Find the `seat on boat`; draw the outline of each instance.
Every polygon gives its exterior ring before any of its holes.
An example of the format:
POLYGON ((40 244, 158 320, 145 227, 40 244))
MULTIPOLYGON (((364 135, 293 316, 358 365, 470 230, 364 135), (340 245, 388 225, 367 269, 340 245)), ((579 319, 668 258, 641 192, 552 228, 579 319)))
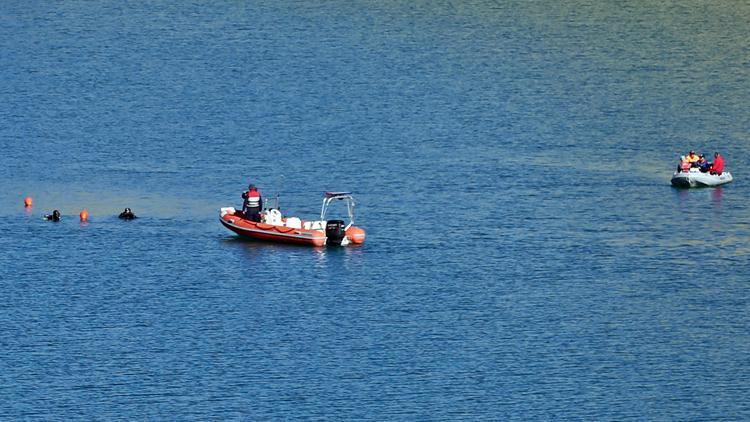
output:
POLYGON ((281 212, 277 209, 270 209, 265 214, 263 220, 264 223, 274 225, 283 225, 281 212))
POLYGON ((298 229, 302 229, 302 223, 300 219, 296 217, 289 217, 286 219, 285 226, 288 227, 298 229))

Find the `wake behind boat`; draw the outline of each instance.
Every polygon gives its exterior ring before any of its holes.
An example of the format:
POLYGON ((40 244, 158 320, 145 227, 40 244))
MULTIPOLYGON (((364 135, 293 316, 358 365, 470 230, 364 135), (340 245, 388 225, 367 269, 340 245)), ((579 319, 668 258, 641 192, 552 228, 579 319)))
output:
POLYGON ((724 172, 720 174, 703 173, 696 168, 692 168, 686 172, 675 172, 671 179, 671 184, 676 187, 684 188, 703 187, 713 187, 718 186, 732 182, 733 178, 730 172, 724 172))
POLYGON ((304 221, 297 217, 284 217, 278 207, 278 200, 275 208, 266 208, 260 214, 260 221, 254 221, 242 212, 232 207, 220 208, 220 221, 225 227, 243 237, 259 240, 315 246, 345 246, 351 244, 362 244, 365 239, 365 231, 353 225, 354 221, 354 210, 355 202, 350 192, 325 192, 321 213, 319 220, 304 221), (327 220, 327 214, 333 200, 342 201, 346 204, 348 213, 348 222, 343 220, 327 220))

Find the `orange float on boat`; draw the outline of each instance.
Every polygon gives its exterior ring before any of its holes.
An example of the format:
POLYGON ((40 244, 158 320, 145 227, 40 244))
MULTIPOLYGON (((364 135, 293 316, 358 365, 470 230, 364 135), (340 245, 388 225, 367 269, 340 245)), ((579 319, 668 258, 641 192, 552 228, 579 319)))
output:
POLYGON ((323 201, 320 219, 312 221, 304 221, 296 217, 283 217, 278 206, 278 197, 274 207, 264 209, 261 213, 261 222, 251 221, 240 211, 232 207, 220 208, 220 221, 225 227, 243 237, 260 240, 316 246, 345 246, 351 244, 362 244, 365 239, 365 231, 361 228, 353 226, 355 202, 350 192, 326 192, 323 201), (348 210, 349 221, 326 219, 329 208, 333 200, 344 201, 348 210))
POLYGON ((364 230, 358 227, 353 226, 346 230, 346 235, 352 243, 359 244, 363 243, 365 239, 366 235, 364 230))

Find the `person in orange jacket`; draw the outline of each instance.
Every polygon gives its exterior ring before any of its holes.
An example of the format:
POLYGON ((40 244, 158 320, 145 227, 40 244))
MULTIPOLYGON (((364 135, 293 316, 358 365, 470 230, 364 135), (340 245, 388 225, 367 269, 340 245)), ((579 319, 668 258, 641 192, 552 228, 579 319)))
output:
POLYGON ((262 207, 262 198, 260 193, 256 186, 251 183, 246 191, 241 195, 244 200, 242 210, 246 218, 256 222, 260 222, 260 214, 262 207))
POLYGON ((687 156, 686 157, 687 160, 691 165, 699 160, 699 157, 694 150, 690 150, 687 156))

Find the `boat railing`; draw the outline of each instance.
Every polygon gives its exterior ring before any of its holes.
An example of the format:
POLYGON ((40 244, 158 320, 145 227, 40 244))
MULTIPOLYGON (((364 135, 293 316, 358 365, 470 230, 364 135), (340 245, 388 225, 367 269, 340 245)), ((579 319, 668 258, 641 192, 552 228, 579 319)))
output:
POLYGON ((265 197, 263 210, 268 211, 272 209, 276 209, 280 210, 280 203, 279 194, 277 193, 274 197, 266 198, 265 197))

